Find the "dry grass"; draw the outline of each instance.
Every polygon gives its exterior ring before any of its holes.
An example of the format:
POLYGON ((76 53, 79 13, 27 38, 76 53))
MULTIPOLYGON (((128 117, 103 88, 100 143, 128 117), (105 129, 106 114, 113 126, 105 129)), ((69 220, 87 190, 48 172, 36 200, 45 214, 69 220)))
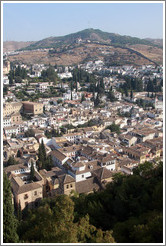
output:
MULTIPOLYGON (((77 64, 83 62, 86 58, 95 57, 103 60, 104 56, 103 52, 107 52, 107 57, 109 57, 111 61, 122 61, 126 64, 141 65, 145 64, 149 64, 148 60, 139 56, 139 55, 131 53, 131 52, 125 49, 112 47, 113 46, 107 46, 95 44, 87 44, 84 46, 77 47, 69 51, 59 54, 51 54, 53 55, 48 54, 48 51, 30 51, 13 56, 10 56, 9 59, 11 61, 19 61, 28 64, 42 63, 46 64, 59 65, 70 65, 77 64)), ((159 63, 162 63, 162 49, 154 47, 143 45, 131 45, 129 47, 141 53, 151 59, 159 63)))

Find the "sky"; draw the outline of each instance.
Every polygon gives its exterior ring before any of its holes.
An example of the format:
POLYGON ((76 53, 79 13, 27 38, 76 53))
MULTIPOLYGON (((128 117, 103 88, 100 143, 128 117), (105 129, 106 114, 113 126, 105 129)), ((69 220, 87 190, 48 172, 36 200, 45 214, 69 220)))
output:
POLYGON ((50 3, 46 2, 40 3, 11 3, 7 3, 3 2, 3 41, 37 41, 52 36, 62 36, 89 28, 99 29, 106 32, 117 33, 121 35, 128 35, 133 37, 146 38, 163 38, 163 4, 160 2, 155 3, 151 2, 147 3, 144 2, 140 3, 132 2, 134 3, 115 3, 109 2, 105 3, 101 2, 92 3, 88 2, 84 3, 78 2, 60 3, 54 2, 50 3))

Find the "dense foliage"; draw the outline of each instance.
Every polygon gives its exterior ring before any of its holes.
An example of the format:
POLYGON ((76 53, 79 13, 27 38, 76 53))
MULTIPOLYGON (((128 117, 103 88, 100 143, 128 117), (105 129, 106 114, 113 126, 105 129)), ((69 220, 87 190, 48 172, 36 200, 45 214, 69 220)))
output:
POLYGON ((10 71, 8 76, 9 80, 9 84, 11 85, 15 82, 16 83, 21 83, 23 78, 24 80, 27 76, 27 70, 25 68, 21 68, 19 64, 17 67, 13 67, 10 71))
POLYGON ((18 164, 19 163, 15 160, 14 155, 11 155, 8 160, 5 164, 5 166, 9 166, 18 164))
POLYGON ((114 177, 114 182, 109 184, 105 190, 99 193, 99 192, 87 195, 82 195, 78 198, 73 198, 75 203, 75 222, 88 213, 90 218, 90 223, 97 227, 99 227, 103 230, 113 230, 113 235, 116 242, 121 243, 161 243, 163 239, 163 219, 162 215, 163 207, 163 166, 161 162, 155 169, 148 161, 135 169, 134 175, 128 176, 117 174, 114 177))
POLYGON ((83 86, 87 83, 95 84, 96 80, 94 75, 87 72, 86 71, 79 68, 80 69, 76 68, 72 71, 72 72, 74 84, 74 89, 75 87, 77 91, 77 83, 75 82, 79 82, 81 86, 83 86))
POLYGON ((20 224, 19 231, 20 238, 25 242, 36 243, 75 243, 79 242, 84 243, 89 242, 93 243, 102 242, 114 242, 112 235, 112 231, 103 231, 97 228, 89 223, 89 216, 87 215, 81 218, 75 224, 74 219, 74 203, 67 195, 56 196, 56 197, 52 199, 44 199, 39 207, 35 210, 29 210, 26 215, 26 219, 25 217, 20 224))
POLYGON ((43 80, 44 81, 57 82, 58 77, 56 71, 55 73, 55 69, 51 66, 46 70, 43 70, 41 74, 41 77, 43 80))
POLYGON ((52 166, 53 168, 53 164, 52 157, 49 155, 47 156, 45 147, 43 141, 43 139, 40 145, 39 143, 38 156, 37 165, 39 169, 42 169, 51 170, 52 166))
POLYGON ((44 198, 37 209, 31 209, 23 211, 23 216, 20 222, 18 231, 21 241, 29 243, 100 243, 111 243, 115 242, 120 243, 162 243, 163 239, 163 218, 162 214, 163 208, 163 166, 162 162, 155 165, 149 162, 145 162, 134 169, 134 174, 129 176, 118 173, 113 176, 114 181, 108 184, 105 190, 89 194, 82 194, 69 197, 65 195, 59 195, 53 198, 44 198))
POLYGON ((62 136, 62 134, 58 131, 60 130, 50 129, 52 130, 47 130, 45 131, 45 135, 47 138, 58 137, 62 136))
POLYGON ((118 125, 114 123, 112 124, 105 129, 108 129, 112 131, 110 132, 116 132, 114 133, 120 134, 120 129, 119 125, 118 125))

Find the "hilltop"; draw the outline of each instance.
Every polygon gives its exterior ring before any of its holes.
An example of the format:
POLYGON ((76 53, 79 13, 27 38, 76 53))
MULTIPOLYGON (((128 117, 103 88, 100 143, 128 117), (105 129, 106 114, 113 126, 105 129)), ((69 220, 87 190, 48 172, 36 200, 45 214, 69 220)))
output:
POLYGON ((123 36, 118 34, 112 33, 104 32, 98 29, 94 29, 93 28, 89 29, 86 29, 79 32, 73 33, 68 35, 57 37, 51 37, 41 40, 30 45, 22 49, 23 50, 30 50, 48 48, 58 48, 64 45, 71 45, 72 43, 76 43, 81 42, 79 43, 91 41, 92 42, 96 42, 101 43, 99 44, 105 43, 113 45, 120 45, 124 46, 128 44, 132 45, 137 44, 150 45, 154 45, 154 43, 150 40, 135 38, 137 37, 123 36))

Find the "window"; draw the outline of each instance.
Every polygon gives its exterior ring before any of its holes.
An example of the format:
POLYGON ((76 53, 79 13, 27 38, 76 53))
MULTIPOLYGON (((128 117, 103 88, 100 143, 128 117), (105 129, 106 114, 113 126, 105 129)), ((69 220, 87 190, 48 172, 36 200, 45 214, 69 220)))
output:
POLYGON ((69 187, 69 185, 66 185, 67 190, 69 187))
POLYGON ((35 190, 34 195, 37 195, 37 191, 36 192, 35 190))
POLYGON ((70 185, 71 189, 73 186, 71 183, 70 185))
POLYGON ((27 199, 28 198, 28 194, 25 194, 24 197, 24 199, 27 199))
POLYGON ((84 178, 84 175, 82 175, 82 178, 84 178))

